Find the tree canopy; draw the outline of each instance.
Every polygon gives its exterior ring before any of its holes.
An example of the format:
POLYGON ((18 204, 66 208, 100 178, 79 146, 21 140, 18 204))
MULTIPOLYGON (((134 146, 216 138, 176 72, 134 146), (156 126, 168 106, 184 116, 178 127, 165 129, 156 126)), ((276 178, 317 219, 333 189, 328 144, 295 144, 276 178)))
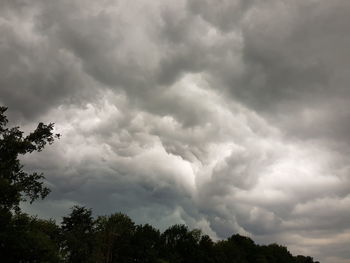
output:
POLYGON ((43 183, 44 176, 39 172, 28 173, 23 170, 23 166, 20 162, 19 156, 37 151, 42 151, 46 144, 52 144, 59 135, 53 133, 54 123, 47 124, 39 123, 36 129, 28 135, 24 136, 24 132, 17 127, 7 128, 8 120, 5 114, 7 107, 0 107, 0 254, 2 259, 6 259, 6 262, 59 262, 58 252, 59 246, 57 242, 58 226, 52 221, 41 220, 36 218, 30 217, 22 213, 19 206, 21 201, 28 201, 32 202, 39 198, 45 198, 50 191, 43 183))
POLYGON ((46 124, 42 123, 39 123, 36 129, 28 135, 24 136, 22 131, 17 127, 7 128, 8 120, 4 114, 8 108, 5 107, 0 107, 0 210, 19 210, 19 202, 28 200, 31 202, 39 198, 45 198, 50 191, 48 188, 43 185, 42 179, 44 179, 43 174, 35 172, 33 173, 28 173, 23 170, 23 166, 20 164, 19 155, 22 155, 36 151, 42 151, 46 144, 52 144, 55 138, 59 138, 59 135, 52 132, 54 125, 53 123, 46 124))

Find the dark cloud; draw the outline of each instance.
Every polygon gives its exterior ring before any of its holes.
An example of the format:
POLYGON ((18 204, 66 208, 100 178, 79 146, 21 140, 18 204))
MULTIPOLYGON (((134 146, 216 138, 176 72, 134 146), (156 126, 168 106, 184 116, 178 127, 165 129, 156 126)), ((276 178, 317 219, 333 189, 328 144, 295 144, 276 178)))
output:
POLYGON ((349 141, 343 136, 347 130, 347 99, 350 95, 347 85, 349 81, 348 66, 349 53, 345 51, 350 42, 348 24, 349 4, 345 1, 335 1, 326 4, 319 1, 305 2, 267 1, 258 8, 249 11, 242 25, 242 32, 244 40, 243 54, 246 67, 242 80, 242 85, 237 87, 235 83, 229 84, 234 95, 261 112, 266 112, 270 118, 275 119, 287 126, 286 132, 290 131, 291 135, 303 136, 308 138, 327 137, 332 140, 349 141))
POLYGON ((235 0, 231 1, 223 0, 218 1, 208 0, 203 1, 196 0, 192 1, 189 1, 188 4, 189 9, 196 15, 198 15, 203 19, 215 27, 224 32, 228 32, 239 28, 240 22, 246 13, 247 9, 248 11, 256 1, 252 0, 245 0, 247 1, 239 0, 235 0))
POLYGON ((1 31, 2 38, 0 48, 1 63, 0 66, 1 72, 0 83, 1 87, 0 92, 0 101, 9 107, 19 115, 23 115, 23 118, 30 119, 52 108, 65 103, 79 103, 87 97, 91 97, 92 80, 82 76, 79 63, 74 56, 64 50, 60 50, 50 38, 37 32, 36 27, 36 17, 38 10, 24 1, 6 1, 1 4, 2 8, 1 31))
POLYGON ((310 254, 326 263, 348 262, 349 212, 349 124, 349 31, 348 27, 350 7, 347 1, 210 1, 81 1, 17 1, 1 1, 0 8, 0 103, 8 106, 10 117, 29 131, 39 121, 55 122, 63 138, 41 154, 24 157, 27 169, 40 170, 46 174, 52 193, 45 201, 25 209, 49 217, 60 217, 75 203, 92 207, 96 213, 127 212, 139 223, 150 222, 162 228, 175 223, 185 223, 192 227, 199 227, 215 238, 223 238, 235 231, 248 235, 262 243, 279 242, 289 246, 294 253, 310 254))

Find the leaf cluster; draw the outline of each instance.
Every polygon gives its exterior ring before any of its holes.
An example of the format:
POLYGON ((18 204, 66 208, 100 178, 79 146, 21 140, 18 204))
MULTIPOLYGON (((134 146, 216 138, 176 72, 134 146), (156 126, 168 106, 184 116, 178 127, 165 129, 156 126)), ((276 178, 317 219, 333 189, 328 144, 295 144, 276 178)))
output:
POLYGON ((0 209, 19 211, 19 203, 22 201, 30 201, 31 203, 38 198, 45 198, 50 191, 48 188, 43 185, 43 181, 44 177, 42 173, 28 173, 23 170, 23 165, 20 164, 19 156, 37 151, 38 152, 42 151, 46 144, 52 144, 56 138, 59 138, 59 134, 54 134, 53 131, 54 124, 52 123, 47 124, 39 123, 36 129, 27 136, 17 127, 7 128, 8 120, 4 113, 6 112, 7 108, 5 107, 0 107, 0 209))

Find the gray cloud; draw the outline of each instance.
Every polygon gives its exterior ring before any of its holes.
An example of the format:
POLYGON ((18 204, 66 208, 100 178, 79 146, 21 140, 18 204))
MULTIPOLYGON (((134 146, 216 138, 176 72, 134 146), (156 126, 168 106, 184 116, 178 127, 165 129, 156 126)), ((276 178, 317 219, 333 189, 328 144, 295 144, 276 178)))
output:
POLYGON ((182 223, 201 228, 215 238, 224 238, 236 231, 248 235, 262 243, 279 242, 291 248, 294 253, 309 254, 327 263, 349 261, 348 252, 350 194, 348 147, 349 110, 347 102, 350 95, 348 87, 349 5, 346 1, 323 2, 319 1, 151 1, 77 1, 3 1, 0 5, 0 86, 0 102, 10 107, 9 112, 14 121, 29 130, 39 121, 55 122, 62 139, 41 153, 25 157, 23 161, 28 169, 39 170, 45 173, 52 192, 46 200, 26 209, 47 217, 60 217, 75 203, 91 206, 96 213, 127 212, 139 223, 150 222, 163 229, 171 224, 182 223))

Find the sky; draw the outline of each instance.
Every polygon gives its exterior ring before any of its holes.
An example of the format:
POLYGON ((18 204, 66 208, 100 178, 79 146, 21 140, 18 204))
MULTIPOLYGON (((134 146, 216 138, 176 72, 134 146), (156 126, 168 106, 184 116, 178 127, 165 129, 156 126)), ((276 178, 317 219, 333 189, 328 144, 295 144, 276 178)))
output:
POLYGON ((95 214, 127 213, 136 223, 150 223, 163 230, 173 224, 185 224, 192 228, 199 228, 215 239, 226 238, 236 232, 250 237, 260 244, 278 243, 287 246, 291 253, 309 255, 324 263, 350 263, 350 257, 350 87, 350 0, 264 0, 151 0, 58 0, 0 0, 0 104, 8 107, 7 115, 13 125, 19 125, 27 132, 33 130, 39 122, 55 122, 55 131, 61 134, 61 139, 38 154, 32 154, 21 158, 26 170, 43 172, 52 191, 46 199, 30 206, 23 205, 25 211, 45 217, 58 219, 67 214, 73 205, 83 205, 93 209, 95 214))

